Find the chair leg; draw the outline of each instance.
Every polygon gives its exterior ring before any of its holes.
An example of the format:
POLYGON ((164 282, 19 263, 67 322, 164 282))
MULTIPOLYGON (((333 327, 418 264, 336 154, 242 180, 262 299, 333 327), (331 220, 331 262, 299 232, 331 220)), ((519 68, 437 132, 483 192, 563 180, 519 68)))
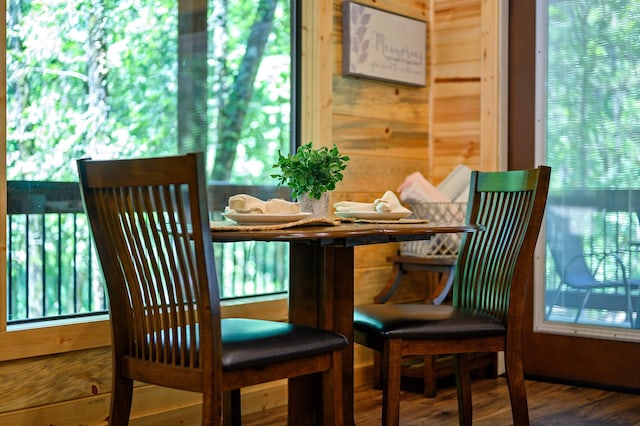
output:
POLYGON ((553 301, 549 304, 549 307, 547 312, 544 319, 548 320, 552 312, 553 308, 557 303, 560 297, 560 295, 562 291, 562 284, 558 284, 558 289, 555 294, 554 297, 553 301))
POLYGON ((423 392, 425 397, 432 398, 436 396, 437 392, 436 362, 436 356, 432 355, 425 355, 423 365, 423 392))
POLYGON ((343 404, 343 381, 341 365, 342 365, 342 351, 334 351, 333 356, 332 366, 331 370, 323 372, 323 424, 330 426, 343 426, 345 422, 343 404))
POLYGON ((201 426, 219 426, 224 424, 224 421, 229 421, 226 414, 230 409, 224 405, 230 403, 227 393, 223 395, 211 388, 203 390, 203 400, 202 417, 201 426))
POLYGON ((574 323, 577 323, 579 319, 582 312, 586 306, 588 301, 591 294, 591 290, 587 290, 586 294, 580 307, 578 311, 574 320, 574 323))
POLYGON ((390 339, 385 342, 383 354, 383 375, 382 373, 383 385, 382 418, 382 426, 399 426, 401 371, 401 363, 402 355, 401 351, 402 341, 395 339, 390 339))
POLYGON ((373 385, 374 389, 382 389, 382 373, 383 375, 382 366, 382 356, 380 352, 374 350, 373 355, 373 385))
POLYGON ((468 426, 472 425, 472 405, 471 386, 470 367, 468 355, 465 353, 462 353, 453 355, 455 375, 457 390, 459 425, 464 426, 468 426))
POLYGON ((627 282, 626 287, 625 287, 627 299, 627 309, 626 316, 627 314, 627 319, 630 323, 631 328, 635 328, 635 323, 633 317, 633 306, 631 294, 631 289, 629 284, 627 280, 627 282))
POLYGON ((131 410, 133 387, 133 380, 124 378, 117 374, 114 374, 112 389, 111 401, 109 419, 109 425, 114 426, 128 425, 131 410))
POLYGON ((241 393, 240 389, 234 389, 223 393, 223 426, 241 426, 241 393))
POLYGON ((523 426, 529 425, 529 417, 523 366, 522 358, 520 354, 507 350, 505 353, 505 366, 512 411, 514 425, 523 426))

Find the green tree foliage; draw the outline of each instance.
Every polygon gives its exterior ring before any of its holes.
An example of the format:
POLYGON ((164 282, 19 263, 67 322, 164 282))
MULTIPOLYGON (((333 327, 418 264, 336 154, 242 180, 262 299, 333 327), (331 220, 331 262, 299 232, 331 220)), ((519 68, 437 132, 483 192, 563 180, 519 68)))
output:
POLYGON ((255 19, 248 33, 244 54, 228 91, 228 95, 219 109, 218 122, 218 141, 212 177, 215 180, 229 180, 235 159, 238 136, 242 133, 249 104, 252 99, 254 88, 253 82, 255 81, 264 52, 267 40, 271 32, 277 0, 261 0, 258 5, 255 19))
MULTIPOLYGON (((546 84, 545 88, 546 142, 546 161, 553 168, 551 186, 554 194, 571 194, 571 190, 637 190, 640 167, 640 4, 637 0, 548 0, 546 84)), ((623 276, 636 279, 640 270, 640 258, 635 250, 629 250, 630 242, 639 239, 638 217, 632 203, 633 194, 613 191, 592 202, 586 191, 583 200, 569 195, 562 199, 556 197, 550 207, 562 210, 572 225, 565 232, 577 233, 583 236, 583 251, 598 279, 620 282, 623 276), (616 256, 591 256, 590 253, 610 253, 616 256), (620 266, 622 261, 625 266, 624 271, 620 266)), ((547 288, 551 289, 560 284, 557 278, 564 274, 549 256, 547 260, 547 288)), ((612 325, 616 309, 603 305, 598 309, 589 310, 590 324, 602 315, 612 325)), ((547 236, 562 242, 564 237, 548 227, 547 236)), ((566 252, 565 255, 573 259, 581 253, 566 252)), ((622 324, 630 325, 628 317, 622 324)))
POLYGON ((180 8, 177 0, 87 0, 70 2, 65 0, 10 0, 7 12, 7 167, 9 179, 38 180, 76 180, 74 160, 84 156, 99 158, 162 155, 190 149, 205 149, 221 166, 209 165, 215 179, 249 183, 265 183, 278 150, 288 151, 290 115, 290 13, 288 0, 234 0, 204 0, 208 35, 179 33, 185 22, 195 18, 180 8), (205 55, 190 55, 204 39, 205 55), (185 49, 182 41, 194 42, 185 49), (179 73, 180 66, 188 71, 184 74, 179 73), (193 117, 180 113, 193 111, 193 117))
POLYGON ((549 2, 547 88, 547 157, 550 165, 554 168, 553 185, 557 188, 577 187, 588 188, 622 188, 637 187, 637 178, 640 168, 640 55, 640 3, 636 0, 553 0, 549 2))
MULTIPOLYGON (((290 0, 191 0, 7 0, 7 176, 9 180, 77 181, 75 160, 82 157, 107 158, 166 155, 195 149, 207 151, 211 171, 213 179, 246 184, 266 184, 278 151, 289 151, 290 119, 290 0)), ((87 267, 90 245, 85 223, 74 215, 37 214, 11 217, 9 278, 15 285, 9 290, 10 319, 55 315, 103 309, 101 282, 95 262, 87 267), (75 284, 90 281, 90 289, 75 284), (75 241, 80 234, 87 240, 75 241)), ((226 254, 221 282, 227 297, 286 289, 286 276, 279 266, 262 261, 258 268, 245 267, 254 274, 234 274, 245 263, 229 262, 226 254), (240 282, 252 288, 237 287, 240 282)), ((286 258, 286 250, 270 246, 264 259, 286 258)))

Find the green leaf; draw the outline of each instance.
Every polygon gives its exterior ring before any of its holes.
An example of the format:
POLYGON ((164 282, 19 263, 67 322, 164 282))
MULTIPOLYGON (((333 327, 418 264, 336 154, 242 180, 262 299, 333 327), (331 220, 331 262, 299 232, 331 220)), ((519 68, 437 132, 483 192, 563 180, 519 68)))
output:
POLYGON ((284 156, 279 152, 277 163, 272 167, 280 169, 280 173, 275 173, 270 176, 277 180, 278 186, 286 185, 291 188, 294 199, 304 193, 308 193, 311 198, 319 199, 322 193, 335 189, 337 182, 342 181, 343 177, 342 171, 346 168, 349 157, 341 155, 336 145, 331 148, 323 147, 313 149, 311 141, 306 144, 300 146, 295 154, 284 156))

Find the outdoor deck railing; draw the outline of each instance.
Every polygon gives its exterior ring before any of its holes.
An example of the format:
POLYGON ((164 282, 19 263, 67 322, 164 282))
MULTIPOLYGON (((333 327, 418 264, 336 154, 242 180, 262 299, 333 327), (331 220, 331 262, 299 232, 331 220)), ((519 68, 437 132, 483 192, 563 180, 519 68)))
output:
MULTIPOLYGON (((7 193, 7 319, 10 324, 107 313, 107 306, 102 277, 83 209, 78 184, 71 182, 9 181, 7 193)), ((579 209, 593 210, 595 221, 589 224, 589 251, 618 252, 625 263, 627 279, 640 280, 640 232, 637 213, 640 209, 640 191, 610 191, 582 190, 550 195, 549 205, 569 205, 579 209)), ((288 286, 288 247, 286 243, 247 242, 215 244, 215 253, 222 299, 229 299, 287 292, 288 286)), ((277 197, 289 198, 289 190, 263 186, 244 186, 215 183, 209 186, 208 200, 213 219, 221 219, 220 214, 232 194, 245 193, 264 199, 277 197)), ((556 271, 548 264, 547 277, 549 291, 558 286, 556 271)), ((620 299, 617 295, 603 294, 602 297, 613 297, 612 301, 605 304, 611 306, 620 299)), ((636 300, 640 289, 634 286, 632 297, 636 300)), ((616 276, 620 271, 610 270, 616 276)))
MULTIPOLYGON (((640 215, 640 189, 572 189, 550 193, 547 205, 548 217, 552 210, 570 219, 565 225, 570 227, 563 232, 580 236, 583 242, 582 253, 563 252, 567 259, 573 259, 572 256, 583 255, 588 266, 598 281, 623 283, 619 286, 606 286, 595 290, 585 299, 586 291, 578 286, 573 287, 567 286, 560 279, 561 273, 557 270, 558 266, 552 259, 549 245, 551 241, 561 242, 565 238, 572 238, 552 229, 547 229, 546 239, 548 251, 546 273, 545 302, 558 301, 560 305, 568 309, 554 311, 554 319, 571 322, 576 321, 578 313, 583 312, 581 321, 586 321, 594 324, 640 328, 640 323, 637 319, 640 308, 640 215), (632 309, 632 318, 625 314, 630 302, 632 309), (625 288, 626 283, 630 284, 629 293, 625 288), (557 294, 561 294, 561 300, 557 299, 557 294), (557 292, 566 289, 561 293, 557 292)), ((549 304, 545 309, 550 309, 549 304)))
MULTIPOLYGON (((78 184, 73 182, 9 181, 7 192, 7 302, 8 323, 13 324, 87 315, 106 314, 107 306, 102 276, 82 205, 78 184)), ((288 288, 288 246, 284 243, 271 243, 252 242, 215 244, 215 253, 222 300, 286 292, 288 288)), ((269 187, 216 184, 209 187, 209 207, 213 219, 218 219, 231 194, 246 193, 263 198, 288 197, 288 190, 269 187)))

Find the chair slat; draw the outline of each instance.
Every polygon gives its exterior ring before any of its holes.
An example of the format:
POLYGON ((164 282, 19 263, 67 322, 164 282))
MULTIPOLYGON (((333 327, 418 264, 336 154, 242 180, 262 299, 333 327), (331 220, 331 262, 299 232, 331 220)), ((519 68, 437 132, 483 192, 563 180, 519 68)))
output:
POLYGON ((485 227, 485 231, 469 235, 463 238, 461 253, 463 260, 459 261, 459 265, 454 283, 454 305, 461 308, 484 311, 506 322, 509 305, 511 281, 530 219, 530 212, 534 201, 529 181, 525 175, 515 176, 516 183, 510 182, 496 191, 499 186, 496 175, 490 174, 491 179, 482 179, 482 184, 478 183, 478 207, 468 218, 469 222, 481 224, 485 227), (481 192, 480 187, 487 190, 481 192))

